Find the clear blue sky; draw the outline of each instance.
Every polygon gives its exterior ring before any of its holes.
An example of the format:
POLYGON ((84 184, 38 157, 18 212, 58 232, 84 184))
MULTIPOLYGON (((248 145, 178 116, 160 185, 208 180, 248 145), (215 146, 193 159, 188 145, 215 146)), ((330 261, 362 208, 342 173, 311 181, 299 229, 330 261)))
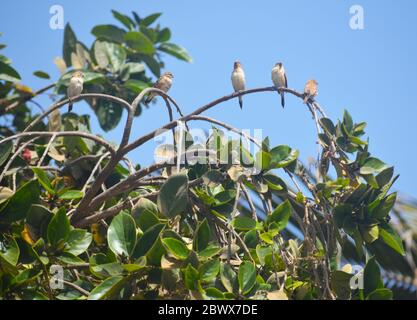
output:
MULTIPOLYGON (((117 23, 111 15, 111 8, 127 14, 134 9, 142 16, 156 12, 162 12, 161 25, 170 27, 173 33, 172 41, 185 46, 195 61, 191 65, 166 56, 167 68, 175 74, 175 82, 170 94, 181 104, 186 113, 203 104, 231 92, 230 75, 234 59, 240 59, 245 68, 248 88, 270 85, 270 69, 276 61, 284 61, 290 86, 301 91, 307 79, 314 78, 319 82, 319 101, 333 120, 342 116, 343 109, 347 107, 356 121, 367 121, 367 132, 370 137, 370 152, 393 166, 401 176, 395 188, 417 197, 416 143, 417 133, 417 108, 415 103, 417 84, 417 19, 417 0, 392 1, 339 0, 247 1, 238 0, 216 1, 168 1, 164 0, 142 1, 137 0, 97 1, 62 0, 58 1, 4 1, 0 6, 0 31, 4 34, 0 41, 9 46, 2 52, 13 60, 13 65, 22 75, 25 83, 34 88, 41 88, 47 81, 35 78, 31 73, 39 69, 47 71, 56 79, 59 74, 52 60, 62 54, 63 31, 49 29, 50 5, 62 4, 65 11, 65 20, 70 22, 79 39, 88 45, 92 43, 91 28, 97 24, 117 23), (354 31, 349 28, 349 8, 355 4, 363 5, 365 17, 365 30, 354 31)), ((300 149, 302 161, 316 154, 315 128, 308 112, 298 100, 288 96, 286 109, 282 110, 276 93, 250 95, 244 99, 244 110, 240 111, 237 101, 232 101, 206 113, 238 127, 250 129, 261 128, 274 145, 285 144, 300 149)), ((166 122, 166 113, 156 105, 136 119, 134 134, 138 136, 166 122)), ((137 163, 148 164, 151 160, 146 154, 153 151, 153 144, 148 145, 131 155, 137 163)), ((107 134, 108 139, 118 142, 122 131, 118 128, 107 134)), ((84 104, 78 103, 74 110, 90 113, 84 104)), ((102 133, 94 116, 92 120, 94 132, 102 133)), ((47 107, 49 99, 43 96, 39 101, 47 107)))

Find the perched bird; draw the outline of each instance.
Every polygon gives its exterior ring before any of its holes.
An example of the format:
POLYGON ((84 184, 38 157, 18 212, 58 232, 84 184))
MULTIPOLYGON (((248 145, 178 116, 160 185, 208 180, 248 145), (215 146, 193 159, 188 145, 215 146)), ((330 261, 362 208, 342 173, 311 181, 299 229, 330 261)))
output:
MULTIPOLYGON (((235 92, 239 92, 240 91, 245 90, 245 76, 244 71, 240 62, 236 61, 234 64, 234 68, 232 72, 231 78, 233 89, 234 87, 235 92)), ((241 110, 243 106, 243 101, 242 96, 239 96, 239 103, 241 110)))
POLYGON ((84 78, 84 74, 79 71, 77 71, 72 74, 71 80, 70 78, 70 83, 67 89, 67 95, 70 101, 69 103, 68 112, 71 112, 73 104, 71 100, 71 98, 75 97, 81 94, 83 89, 84 78))
MULTIPOLYGON (((161 90, 166 93, 168 92, 172 85, 172 80, 174 77, 172 73, 170 72, 164 72, 160 77, 153 86, 153 87, 161 90)), ((147 104, 152 101, 155 96, 159 94, 155 92, 151 92, 145 101, 146 105, 147 104)))
POLYGON ((310 98, 314 98, 318 93, 318 84, 316 80, 308 80, 306 83, 304 90, 304 103, 307 103, 310 98))
POLYGON ((273 83, 278 90, 278 92, 281 96, 281 104, 284 109, 285 104, 284 93, 284 92, 278 89, 281 87, 287 88, 288 87, 286 74, 285 75, 285 70, 282 63, 280 62, 275 64, 275 65, 272 69, 271 76, 273 83))

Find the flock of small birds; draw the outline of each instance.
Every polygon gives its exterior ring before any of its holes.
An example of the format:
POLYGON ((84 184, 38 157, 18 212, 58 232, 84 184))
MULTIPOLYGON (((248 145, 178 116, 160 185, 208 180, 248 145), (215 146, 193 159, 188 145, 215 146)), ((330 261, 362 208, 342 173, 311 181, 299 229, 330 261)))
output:
MULTIPOLYGON (((271 73, 271 78, 273 83, 281 97, 281 104, 284 109, 285 104, 284 88, 288 88, 287 78, 283 64, 280 61, 273 66, 271 73)), ((67 90, 67 94, 70 101, 68 112, 72 111, 72 103, 71 99, 81 94, 83 88, 84 74, 77 70, 72 76, 67 90)), ((240 92, 245 90, 245 74, 242 65, 239 61, 235 61, 231 77, 232 86, 235 92, 240 92)), ((174 75, 170 72, 164 72, 154 84, 153 87, 161 90, 166 93, 168 92, 172 85, 174 75)), ((313 99, 318 93, 318 84, 316 80, 308 80, 304 89, 304 103, 307 103, 311 99, 313 99)), ((159 94, 156 92, 151 92, 146 98, 145 103, 149 103, 159 94)), ((238 96, 240 109, 242 109, 243 105, 243 100, 241 95, 238 96)))

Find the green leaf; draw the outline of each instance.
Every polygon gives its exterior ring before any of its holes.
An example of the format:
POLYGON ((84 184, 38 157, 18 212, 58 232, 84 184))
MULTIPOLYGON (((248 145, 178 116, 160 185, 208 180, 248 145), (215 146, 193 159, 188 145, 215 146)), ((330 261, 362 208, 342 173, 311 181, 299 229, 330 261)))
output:
POLYGON ((70 190, 66 191, 58 197, 60 198, 58 199, 65 200, 70 200, 79 199, 83 197, 84 196, 84 192, 77 190, 70 190))
POLYGON ((248 293, 254 286, 256 282, 256 269, 253 263, 249 262, 245 261, 247 262, 244 262, 240 265, 238 275, 238 279, 240 291, 244 294, 248 293))
POLYGON ((165 28, 160 31, 159 32, 157 38, 157 42, 166 42, 170 40, 171 36, 171 32, 169 28, 165 28))
POLYGON ((38 77, 44 79, 50 79, 50 75, 48 73, 41 71, 35 71, 33 74, 38 77))
POLYGON ((71 58, 71 54, 76 52, 76 48, 77 40, 76 36, 69 23, 67 23, 64 32, 63 54, 63 57, 65 62, 67 66, 71 66, 72 65, 71 58))
POLYGON ((0 144, 0 168, 3 164, 8 158, 12 150, 13 146, 13 145, 12 141, 8 141, 8 142, 0 144))
POLYGON ((120 121, 122 115, 123 109, 119 104, 114 103, 110 101, 105 100, 97 100, 96 110, 96 114, 98 118, 100 126, 103 130, 107 132, 117 127, 120 121))
POLYGON ((389 246, 397 252, 402 255, 405 256, 405 252, 401 238, 398 235, 395 231, 390 225, 386 223, 383 223, 379 225, 379 238, 389 246))
POLYGON ((172 218, 179 214, 183 213, 187 206, 188 200, 188 179, 187 175, 182 173, 170 176, 160 189, 157 200, 158 207, 161 213, 167 217, 172 218))
POLYGON ((45 171, 40 168, 37 168, 33 167, 32 170, 35 174, 39 182, 43 187, 46 191, 53 195, 56 193, 45 171))
POLYGON ((99 285, 92 290, 88 298, 88 300, 101 300, 112 297, 115 294, 119 291, 124 283, 125 282, 123 277, 121 276, 115 276, 110 278, 109 278, 104 281, 99 285))
POLYGON ((163 244, 172 255, 176 258, 180 260, 186 260, 188 256, 190 251, 183 242, 177 239, 173 238, 165 238, 161 240, 163 244))
POLYGON ((161 44, 158 48, 159 50, 167 53, 181 60, 183 60, 187 62, 192 62, 192 58, 184 48, 178 45, 172 43, 168 43, 166 42, 161 44))
POLYGON ((352 132, 353 126, 353 121, 351 116, 347 110, 344 110, 343 121, 343 123, 350 134, 351 130, 352 132))
MULTIPOLYGON (((8 237, 0 241, 0 263, 3 258, 5 261, 13 266, 16 266, 19 259, 20 251, 19 247, 17 243, 14 238, 10 237, 11 238, 8 237)), ((0 265, 1 267, 1 262, 0 265)))
POLYGON ((64 252, 59 256, 57 256, 57 259, 62 262, 69 265, 81 265, 85 264, 85 261, 69 252, 64 252))
POLYGON ((256 221, 249 217, 241 216, 238 217, 232 220, 232 225, 235 229, 240 230, 250 230, 255 228, 256 226, 256 221))
POLYGON ((375 226, 365 227, 361 227, 361 233, 363 240, 367 243, 371 243, 378 239, 379 235, 379 230, 378 225, 373 225, 375 226))
POLYGON ((286 226, 288 222, 291 215, 291 206, 288 200, 286 200, 277 207, 267 218, 267 222, 270 223, 274 222, 278 227, 279 231, 283 230, 286 226))
POLYGON ((388 216, 390 212, 394 206, 396 201, 397 193, 392 193, 381 201, 379 205, 374 209, 370 212, 370 216, 377 219, 382 219, 388 216))
POLYGON ((136 227, 134 219, 127 213, 122 212, 113 218, 108 230, 107 235, 109 247, 116 255, 125 256, 129 257, 132 253, 135 247, 136 243, 136 227))
POLYGON ((200 280, 204 283, 208 283, 213 282, 216 278, 216 277, 220 270, 220 262, 218 259, 214 259, 205 263, 199 267, 200 280))
POLYGON ((133 29, 135 27, 135 23, 133 22, 131 18, 126 15, 123 14, 115 10, 111 10, 112 13, 115 18, 119 21, 125 26, 129 29, 133 29))
POLYGON ((0 80, 2 80, 10 82, 18 82, 22 79, 21 78, 17 71, 13 68, 4 62, 2 61, 0 61, 0 80))
POLYGON ((375 257, 373 257, 368 260, 364 269, 364 295, 366 296, 375 290, 383 288, 383 283, 381 277, 380 270, 375 257))
POLYGON ((151 25, 154 22, 163 14, 161 13, 154 13, 156 14, 152 14, 142 19, 141 18, 140 25, 147 26, 151 25))
POLYGON ((109 70, 114 73, 118 72, 124 65, 127 56, 126 51, 121 45, 115 43, 104 41, 96 41, 94 44, 94 56, 97 62, 101 68, 105 68, 109 70))
POLYGON ((145 198, 141 198, 132 210, 132 215, 137 225, 141 230, 145 232, 151 227, 159 223, 158 214, 158 209, 156 205, 150 200, 145 198))
POLYGON ((393 298, 393 293, 390 289, 384 288, 380 288, 382 289, 377 289, 367 295, 366 300, 392 300, 393 298))
POLYGON ((133 258, 137 259, 148 254, 148 253, 152 248, 159 238, 159 236, 162 231, 165 227, 165 224, 160 223, 162 224, 157 224, 148 229, 142 236, 138 241, 134 251, 133 258))
POLYGON ((146 55, 142 57, 143 62, 144 61, 146 65, 156 77, 160 77, 161 67, 160 63, 152 56, 150 55, 146 55))
POLYGON ((65 251, 77 256, 83 253, 87 250, 90 245, 92 241, 92 234, 83 229, 74 229, 72 230, 71 230, 67 240, 67 246, 65 250, 65 251))
POLYGON ((195 233, 193 241, 193 249, 198 252, 199 252, 207 248, 208 245, 210 240, 210 228, 207 220, 205 218, 199 225, 196 230, 195 233))
POLYGON ((26 183, 22 186, 5 202, 1 204, 0 213, 0 221, 9 222, 9 223, 20 220, 25 218, 30 209, 32 205, 39 202, 40 193, 39 184, 35 179, 26 183))
POLYGON ((138 31, 130 31, 132 32, 127 32, 124 36, 124 40, 130 48, 131 48, 140 53, 148 55, 152 55, 155 51, 153 44, 144 34, 138 31))
POLYGON ((192 290, 198 290, 199 284, 199 272, 190 264, 188 264, 184 271, 184 282, 187 289, 192 290))
POLYGON ((268 152, 262 150, 256 153, 255 162, 256 168, 260 171, 265 171, 269 169, 270 168, 271 160, 271 154, 268 152))
POLYGON ((128 88, 129 89, 136 94, 138 94, 145 89, 149 87, 149 84, 145 82, 138 80, 133 79, 129 79, 124 83, 124 87, 128 88))
POLYGON ((211 244, 203 250, 198 253, 199 257, 202 258, 210 258, 218 254, 219 254, 222 249, 218 246, 213 244, 211 244))
POLYGON ((284 145, 281 145, 274 148, 270 151, 271 157, 271 168, 282 168, 288 166, 298 158, 299 152, 298 150, 292 149, 288 146, 284 145))
POLYGON ((49 223, 47 229, 47 237, 49 242, 53 247, 57 248, 59 245, 67 240, 70 233, 71 226, 64 207, 61 207, 58 211, 53 217, 49 223))
POLYGON ((331 135, 335 135, 336 131, 335 127, 331 119, 325 118, 320 118, 319 121, 323 129, 325 129, 327 133, 331 135))
POLYGON ((372 158, 372 157, 366 160, 364 164, 360 169, 360 174, 365 175, 379 173, 388 168, 388 167, 385 163, 380 160, 376 158, 372 158))
POLYGON ((92 29, 91 33, 99 39, 102 39, 115 42, 118 43, 123 43, 126 32, 122 29, 116 26, 112 25, 97 25, 92 29))
POLYGON ((223 285, 228 292, 232 293, 236 292, 238 288, 238 284, 236 272, 233 269, 229 264, 223 263, 220 267, 220 279, 223 285))

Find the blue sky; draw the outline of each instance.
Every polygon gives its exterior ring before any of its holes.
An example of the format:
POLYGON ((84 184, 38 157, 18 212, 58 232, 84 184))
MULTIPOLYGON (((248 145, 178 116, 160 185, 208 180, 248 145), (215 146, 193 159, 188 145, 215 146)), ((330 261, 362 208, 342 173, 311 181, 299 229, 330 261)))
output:
MULTIPOLYGON (((124 13, 134 10, 143 16, 156 12, 163 12, 160 23, 171 28, 173 35, 172 41, 185 47, 195 60, 191 65, 166 56, 166 67, 175 74, 175 82, 170 92, 187 113, 199 106, 231 92, 230 75, 234 59, 239 59, 245 67, 248 88, 271 85, 270 71, 275 62, 282 61, 286 67, 289 86, 301 91, 307 79, 314 78, 319 82, 319 101, 332 119, 340 118, 345 108, 349 110, 355 120, 368 122, 367 133, 370 137, 370 152, 393 166, 401 176, 395 188, 417 197, 416 183, 417 133, 415 95, 417 84, 417 21, 415 17, 417 2, 412 0, 394 1, 347 0, 239 1, 235 0, 219 1, 168 1, 164 0, 142 1, 136 0, 66 1, 28 1, 16 0, 2 3, 0 13, 0 42, 9 46, 2 52, 13 60, 13 66, 21 73, 24 83, 36 89, 46 85, 48 81, 35 78, 31 73, 39 69, 49 72, 55 80, 60 76, 52 60, 62 54, 63 31, 49 29, 49 8, 56 3, 64 7, 65 21, 70 22, 79 39, 88 45, 94 40, 90 32, 94 25, 112 23, 117 24, 109 10, 114 9, 124 13), (355 31, 349 28, 349 8, 357 3, 364 8, 365 29, 355 31)), ((272 145, 287 144, 300 150, 302 160, 315 155, 317 148, 315 144, 315 127, 305 107, 295 98, 288 96, 285 110, 281 109, 276 92, 245 96, 243 112, 239 109, 237 101, 231 101, 211 110, 206 114, 241 128, 250 129, 260 128, 270 139, 272 145)), ((139 136, 165 123, 167 119, 163 106, 154 105, 135 121, 134 135, 139 136)), ((154 146, 151 142, 131 155, 135 162, 149 165, 154 146)), ((121 134, 120 127, 106 134, 110 140, 119 141, 121 134)), ((91 113, 83 102, 75 105, 75 112, 91 113)), ((92 116, 93 132, 104 134, 98 127, 96 119, 92 116)), ((45 96, 38 99, 46 108, 50 100, 45 96)))

